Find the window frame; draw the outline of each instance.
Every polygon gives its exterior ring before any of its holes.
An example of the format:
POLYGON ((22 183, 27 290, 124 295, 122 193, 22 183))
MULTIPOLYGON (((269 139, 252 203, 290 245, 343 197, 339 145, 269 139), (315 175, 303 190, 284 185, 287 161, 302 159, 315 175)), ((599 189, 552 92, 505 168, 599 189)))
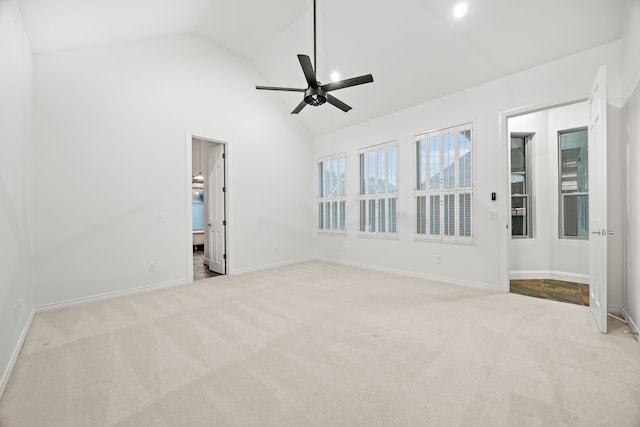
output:
POLYGON ((475 223, 476 219, 475 210, 476 203, 475 196, 475 130, 474 121, 458 125, 434 130, 415 135, 414 140, 414 194, 413 198, 414 208, 414 240, 421 241, 463 244, 475 244, 475 223), (445 136, 454 134, 454 148, 453 165, 453 186, 445 187, 445 181, 450 182, 450 171, 446 176, 440 176, 435 189, 431 168, 445 171, 445 136), (470 159, 469 186, 461 186, 460 179, 460 132, 469 132, 469 145, 470 159), (461 235, 461 222, 460 207, 463 200, 461 196, 464 196, 464 203, 468 208, 469 215, 468 224, 468 235, 461 235), (445 215, 450 213, 451 205, 446 205, 445 200, 450 200, 453 196, 453 223, 446 221, 445 215), (431 149, 433 142, 437 145, 438 151, 435 158, 431 149), (445 227, 453 227, 454 235, 446 235, 445 227), (420 146, 421 141, 425 141, 424 154, 420 146), (437 221, 431 221, 432 215, 437 215, 437 221))
MULTIPOLYGON (((532 177, 533 165, 531 144, 534 139, 535 133, 529 132, 513 132, 510 134, 510 154, 511 151, 511 138, 523 138, 525 149, 525 178, 526 194, 520 194, 516 193, 516 197, 521 197, 526 199, 526 207, 525 205, 527 234, 523 235, 515 235, 511 234, 511 239, 530 239, 534 238, 533 186, 532 185, 533 181, 532 177)), ((514 194, 511 189, 512 182, 510 182, 510 210, 512 218, 513 216, 513 200, 514 194)), ((512 159, 511 153, 509 158, 509 165, 511 170, 512 159)), ((511 224, 511 231, 513 234, 513 221, 511 224)), ((509 179, 511 180, 511 175, 509 179)))
POLYGON ((588 126, 580 126, 580 127, 565 129, 557 131, 557 159, 558 173, 557 177, 558 189, 558 239, 577 240, 584 241, 589 239, 589 217, 587 213, 586 232, 586 236, 571 236, 565 235, 565 214, 564 203, 565 195, 576 196, 587 196, 587 210, 588 208, 589 194, 588 183, 589 171, 588 160, 587 163, 587 192, 563 192, 562 185, 563 180, 562 173, 562 145, 561 136, 564 134, 578 132, 586 132, 587 138, 587 160, 588 158, 588 126))
POLYGON ((399 187, 398 182, 399 146, 398 141, 395 140, 358 149, 357 153, 358 171, 358 218, 357 227, 358 237, 393 239, 399 239, 398 208, 399 187), (390 148, 395 148, 395 192, 389 192, 389 184, 391 180, 390 148), (385 153, 384 177, 385 189, 381 192, 378 185, 381 179, 380 170, 380 158, 379 154, 383 149, 385 153), (395 232, 389 231, 392 225, 391 206, 390 200, 395 200, 395 232), (374 161, 374 169, 371 176, 370 163, 372 152, 374 161), (381 200, 384 204, 384 218, 381 218, 380 210, 381 200), (376 182, 372 192, 370 180, 372 177, 376 182), (379 226, 384 219, 384 232, 379 226))
MULTIPOLYGON (((347 193, 346 189, 347 171, 347 158, 346 153, 341 153, 320 158, 315 161, 316 171, 316 230, 319 234, 336 235, 347 235, 347 193), (335 159, 337 168, 335 194, 330 189, 327 194, 325 187, 326 183, 325 176, 325 164, 329 163, 329 170, 331 170, 331 164, 335 159), (342 184, 340 181, 340 158, 344 163, 344 170, 342 174, 342 184), (338 225, 335 229, 331 226, 335 223, 332 219, 334 215, 338 225)), ((329 182, 331 186, 332 180, 329 176, 329 182)))

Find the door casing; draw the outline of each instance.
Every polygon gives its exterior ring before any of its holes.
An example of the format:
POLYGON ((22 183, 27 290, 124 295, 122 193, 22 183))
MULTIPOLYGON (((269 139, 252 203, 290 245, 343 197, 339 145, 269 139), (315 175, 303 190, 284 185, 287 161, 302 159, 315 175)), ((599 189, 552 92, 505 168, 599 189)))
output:
MULTIPOLYGON (((510 141, 508 127, 509 118, 581 102, 590 101, 590 96, 583 97, 570 97, 546 103, 521 107, 499 113, 499 136, 502 143, 501 153, 505 174, 503 192, 505 196, 501 198, 499 222, 499 240, 500 244, 499 263, 499 287, 502 292, 509 292, 509 241, 511 237, 510 226, 510 201, 507 196, 510 192, 510 182, 508 178, 510 173, 509 148, 510 141)), ((606 333, 606 318, 607 314, 606 297, 607 289, 605 276, 604 295, 603 299, 604 309, 604 328, 602 320, 596 318, 597 314, 593 312, 595 323, 602 333, 606 333)), ((591 181, 591 165, 589 165, 589 175, 591 181)), ((603 70, 598 70, 599 77, 603 70)), ((605 125, 606 127, 606 114, 604 114, 605 125)), ((590 242, 590 253, 593 246, 590 242)), ((591 134, 589 145, 591 150, 591 134)), ((590 196, 590 205, 593 200, 590 196)), ((590 91, 593 88, 585 88, 590 91)), ((605 106, 607 101, 603 99, 605 106)), ((605 145, 606 143, 606 131, 605 133, 605 145)), ((593 269, 590 264, 590 272, 593 269)), ((593 295, 589 298, 593 300, 593 295)))
POLYGON ((231 155, 233 145, 228 138, 221 138, 206 136, 206 132, 196 132, 188 130, 185 133, 185 218, 185 244, 186 251, 185 262, 185 283, 193 282, 193 264, 192 239, 192 229, 193 225, 192 216, 192 184, 192 141, 194 138, 204 140, 212 143, 224 145, 225 159, 225 200, 224 207, 226 222, 225 230, 226 260, 226 275, 233 274, 233 260, 230 255, 232 252, 232 243, 231 236, 233 235, 232 214, 232 201, 231 178, 232 168, 231 155))
MULTIPOLYGON (((503 189, 502 191, 503 197, 498 197, 498 218, 499 240, 499 287, 501 292, 507 293, 510 291, 509 278, 509 243, 511 238, 510 209, 510 200, 508 196, 510 193, 510 161, 509 157, 510 149, 510 136, 508 128, 508 121, 510 118, 587 101, 587 96, 580 97, 576 96, 563 98, 543 103, 524 106, 504 111, 499 114, 499 136, 501 143, 500 154, 504 172, 503 189)), ((589 88, 585 88, 586 93, 589 88)))

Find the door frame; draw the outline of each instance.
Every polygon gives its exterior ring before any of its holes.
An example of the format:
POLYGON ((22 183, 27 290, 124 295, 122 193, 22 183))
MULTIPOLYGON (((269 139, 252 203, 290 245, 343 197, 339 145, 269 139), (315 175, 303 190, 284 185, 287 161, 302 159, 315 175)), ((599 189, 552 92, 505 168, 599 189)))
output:
POLYGON ((225 231, 226 265, 225 269, 226 275, 231 275, 233 271, 232 260, 230 254, 232 250, 231 238, 233 221, 229 221, 232 216, 231 201, 232 197, 231 184, 231 149, 232 145, 227 138, 216 138, 207 136, 203 133, 186 130, 185 141, 185 215, 186 222, 185 237, 185 246, 186 254, 185 261, 186 283, 193 283, 193 262, 192 239, 193 226, 192 215, 192 142, 193 138, 204 140, 212 143, 224 145, 225 161, 224 179, 225 183, 224 205, 224 212, 227 223, 225 227, 225 231))
POLYGON ((503 111, 499 113, 499 144, 505 176, 503 184, 503 191, 504 197, 499 198, 499 212, 504 213, 504 224, 498 225, 499 239, 499 288, 502 293, 510 293, 509 266, 509 243, 511 239, 511 231, 510 200, 509 196, 510 192, 510 137, 508 129, 508 120, 514 117, 588 101, 588 94, 570 96, 546 102, 519 107, 503 111))

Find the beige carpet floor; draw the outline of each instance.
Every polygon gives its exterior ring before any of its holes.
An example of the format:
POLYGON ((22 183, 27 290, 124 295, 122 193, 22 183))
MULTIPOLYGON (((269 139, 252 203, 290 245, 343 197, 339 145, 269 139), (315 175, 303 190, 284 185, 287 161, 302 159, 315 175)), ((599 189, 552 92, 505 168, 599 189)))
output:
POLYGON ((597 332, 586 307, 319 262, 310 262, 248 274, 211 278, 187 286, 107 300, 36 315, 0 407, 0 426, 533 426, 640 426, 640 345, 620 323, 611 323, 612 334, 604 335, 597 332))

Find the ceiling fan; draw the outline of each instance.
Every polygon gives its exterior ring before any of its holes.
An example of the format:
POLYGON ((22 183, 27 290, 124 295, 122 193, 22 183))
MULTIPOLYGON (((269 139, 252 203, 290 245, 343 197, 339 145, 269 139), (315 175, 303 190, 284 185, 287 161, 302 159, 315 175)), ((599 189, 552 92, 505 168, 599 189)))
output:
POLYGON ((328 93, 328 92, 349 87, 373 82, 373 76, 369 74, 337 81, 323 85, 317 80, 316 75, 317 68, 316 59, 316 0, 313 1, 314 10, 314 64, 312 65, 309 56, 301 54, 297 55, 308 85, 307 89, 301 88, 273 87, 267 86, 256 86, 256 89, 261 90, 289 91, 296 92, 304 92, 304 98, 292 112, 291 114, 297 114, 307 105, 318 106, 327 102, 347 113, 352 107, 341 101, 328 93))

